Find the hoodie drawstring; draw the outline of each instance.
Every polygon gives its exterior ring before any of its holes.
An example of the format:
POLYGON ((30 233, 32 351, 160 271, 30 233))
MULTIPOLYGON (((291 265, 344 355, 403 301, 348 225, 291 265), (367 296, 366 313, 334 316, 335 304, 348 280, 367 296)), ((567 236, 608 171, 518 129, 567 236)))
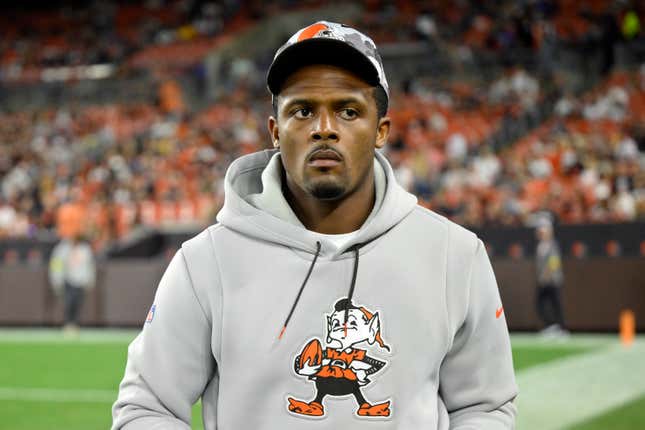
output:
MULTIPOLYGON (((347 300, 345 305, 344 322, 345 337, 347 334, 347 325, 350 307, 355 288, 359 262, 359 250, 365 243, 362 244, 357 244, 347 249, 354 251, 354 266, 352 279, 349 290, 347 300)), ((278 338, 279 341, 283 336, 289 322, 301 297, 303 291, 309 279, 321 250, 321 243, 316 241, 317 250, 308 272, 292 305, 291 309, 284 323, 278 338)))
POLYGON ((321 244, 318 240, 316 243, 317 248, 316 253, 312 262, 310 266, 307 274, 302 284, 293 304, 289 313, 284 323, 281 331, 278 337, 278 341, 281 339, 292 316, 306 284, 313 270, 313 268, 316 262, 321 250, 321 244))
POLYGON ((355 245, 351 248, 353 248, 355 258, 353 274, 348 295, 348 299, 346 302, 344 316, 344 333, 347 337, 347 330, 348 314, 351 304, 356 282, 359 260, 359 249, 360 245, 355 245))

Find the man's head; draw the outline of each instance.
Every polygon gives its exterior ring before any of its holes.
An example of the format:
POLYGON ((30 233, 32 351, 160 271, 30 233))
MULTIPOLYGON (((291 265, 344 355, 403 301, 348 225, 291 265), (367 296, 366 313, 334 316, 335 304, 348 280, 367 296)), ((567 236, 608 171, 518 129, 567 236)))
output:
POLYGON ((373 177, 374 150, 385 145, 391 121, 385 116, 388 101, 387 84, 376 48, 370 39, 353 29, 333 23, 321 22, 297 32, 277 53, 267 78, 268 86, 273 95, 274 115, 269 118, 269 129, 275 146, 280 149, 288 186, 321 200, 336 200, 345 198, 368 183, 373 177))

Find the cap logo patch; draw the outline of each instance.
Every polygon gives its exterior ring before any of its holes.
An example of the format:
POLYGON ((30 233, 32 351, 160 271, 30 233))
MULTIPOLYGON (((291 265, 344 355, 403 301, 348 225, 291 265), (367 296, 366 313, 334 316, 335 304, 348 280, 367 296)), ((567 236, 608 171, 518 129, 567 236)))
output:
POLYGON ((325 30, 329 30, 329 27, 325 25, 320 23, 316 23, 311 25, 303 30, 302 31, 298 38, 298 42, 316 37, 320 32, 325 30))

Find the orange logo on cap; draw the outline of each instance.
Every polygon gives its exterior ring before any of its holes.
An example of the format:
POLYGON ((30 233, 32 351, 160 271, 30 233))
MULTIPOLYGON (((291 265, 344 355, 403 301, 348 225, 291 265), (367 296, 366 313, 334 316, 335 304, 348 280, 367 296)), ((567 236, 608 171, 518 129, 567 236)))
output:
POLYGON ((301 33, 298 38, 298 42, 308 39, 312 38, 320 32, 321 31, 326 30, 329 28, 327 26, 323 24, 318 23, 310 26, 304 29, 301 33))

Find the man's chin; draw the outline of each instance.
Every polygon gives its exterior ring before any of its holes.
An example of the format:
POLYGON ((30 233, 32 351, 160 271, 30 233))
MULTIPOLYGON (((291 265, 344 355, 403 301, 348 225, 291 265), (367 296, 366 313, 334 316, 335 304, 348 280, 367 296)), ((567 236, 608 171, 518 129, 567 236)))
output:
POLYGON ((345 194, 345 187, 344 187, 336 183, 323 182, 319 183, 313 184, 309 187, 309 193, 314 197, 320 200, 324 200, 331 201, 336 200, 342 198, 345 194))

